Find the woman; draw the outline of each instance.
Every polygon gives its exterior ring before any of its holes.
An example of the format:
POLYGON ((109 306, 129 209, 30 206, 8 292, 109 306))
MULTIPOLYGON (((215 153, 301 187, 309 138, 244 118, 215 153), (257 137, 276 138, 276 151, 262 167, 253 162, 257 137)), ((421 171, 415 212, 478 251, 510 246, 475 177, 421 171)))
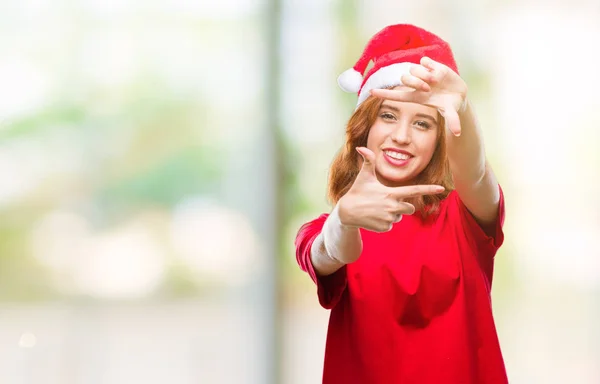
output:
POLYGON ((467 86, 460 77, 450 47, 437 36, 412 25, 394 25, 385 28, 372 38, 355 66, 337 79, 344 90, 358 92, 358 105, 347 126, 345 143, 331 166, 328 190, 333 210, 302 226, 296 240, 297 261, 316 283, 320 305, 331 310, 326 346, 323 383, 405 383, 468 384, 507 383, 507 378, 493 319, 490 297, 494 257, 503 240, 504 205, 502 192, 485 156, 482 135, 467 96, 467 86), (374 63, 363 80, 362 75, 370 61, 374 63))

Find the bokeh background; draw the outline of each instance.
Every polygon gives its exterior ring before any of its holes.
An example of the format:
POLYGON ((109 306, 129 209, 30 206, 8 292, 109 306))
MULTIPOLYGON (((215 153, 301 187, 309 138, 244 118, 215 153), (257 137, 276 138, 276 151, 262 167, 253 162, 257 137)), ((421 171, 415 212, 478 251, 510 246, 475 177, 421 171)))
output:
POLYGON ((293 241, 299 225, 330 209, 324 197, 328 167, 343 138, 344 125, 353 110, 355 97, 337 89, 336 76, 354 64, 368 38, 387 24, 409 22, 429 29, 450 41, 484 130, 488 155, 503 186, 507 201, 506 241, 497 258, 493 297, 497 326, 511 383, 600 383, 600 97, 600 4, 597 0, 521 1, 473 0, 442 1, 348 0, 150 0, 0 0, 0 384, 204 383, 295 384, 320 382, 328 313, 317 305, 315 286, 295 265, 293 241))

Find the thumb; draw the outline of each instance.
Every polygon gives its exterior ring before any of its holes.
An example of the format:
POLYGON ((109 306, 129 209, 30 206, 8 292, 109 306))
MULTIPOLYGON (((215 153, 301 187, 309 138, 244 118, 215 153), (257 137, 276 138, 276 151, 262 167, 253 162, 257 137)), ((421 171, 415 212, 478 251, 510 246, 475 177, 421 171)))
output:
POLYGON ((375 161, 375 156, 373 152, 369 149, 365 147, 356 147, 357 152, 360 154, 363 159, 363 162, 360 174, 367 173, 371 175, 375 176, 375 169, 374 165, 375 161))

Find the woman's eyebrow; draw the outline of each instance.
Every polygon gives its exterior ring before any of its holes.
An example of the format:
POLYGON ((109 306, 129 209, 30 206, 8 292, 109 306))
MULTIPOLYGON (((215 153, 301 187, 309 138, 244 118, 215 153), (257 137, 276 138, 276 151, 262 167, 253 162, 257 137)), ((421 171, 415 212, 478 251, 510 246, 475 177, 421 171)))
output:
POLYGON ((383 103, 380 109, 388 109, 397 113, 400 113, 400 109, 394 106, 387 104, 383 103))

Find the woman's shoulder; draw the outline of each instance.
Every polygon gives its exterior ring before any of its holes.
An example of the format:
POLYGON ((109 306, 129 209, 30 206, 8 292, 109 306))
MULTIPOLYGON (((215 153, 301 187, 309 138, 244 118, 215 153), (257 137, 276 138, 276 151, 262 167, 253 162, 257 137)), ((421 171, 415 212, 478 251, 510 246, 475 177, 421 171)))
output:
POLYGON ((320 213, 302 224, 301 227, 302 227, 310 225, 316 225, 320 224, 322 225, 326 220, 329 215, 329 213, 320 213))
POLYGON ((493 225, 486 229, 482 228, 462 201, 457 191, 453 190, 444 200, 440 206, 440 212, 439 219, 444 227, 458 227, 461 234, 474 248, 478 253, 486 255, 494 255, 503 242, 504 237, 503 230, 504 217, 505 213, 504 202, 504 198, 500 185, 500 202, 498 208, 498 217, 493 225))
POLYGON ((444 220, 448 218, 447 214, 450 207, 458 204, 458 196, 456 190, 452 189, 454 190, 449 191, 447 195, 436 203, 427 205, 417 212, 415 214, 420 220, 423 224, 429 223, 430 224, 440 220, 444 220))
POLYGON ((329 215, 328 213, 322 213, 317 216, 303 223, 299 228, 297 235, 297 237, 303 237, 312 235, 316 232, 320 232, 326 220, 329 215))

